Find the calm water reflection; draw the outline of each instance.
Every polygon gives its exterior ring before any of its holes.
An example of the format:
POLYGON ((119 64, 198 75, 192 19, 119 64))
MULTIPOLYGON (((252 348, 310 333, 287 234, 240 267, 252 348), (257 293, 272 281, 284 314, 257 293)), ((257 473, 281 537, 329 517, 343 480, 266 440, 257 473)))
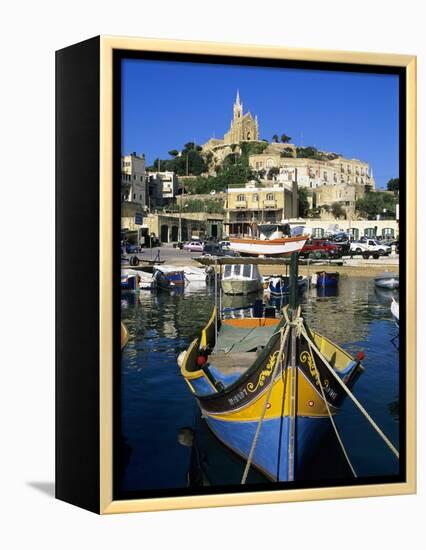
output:
MULTIPOLYGON (((214 300, 212 287, 190 285, 183 293, 171 295, 165 292, 122 295, 122 315, 129 328, 130 338, 122 356, 122 430, 123 434, 121 487, 123 491, 187 487, 190 466, 201 466, 210 483, 219 485, 238 483, 241 477, 242 461, 216 441, 199 417, 198 407, 179 372, 175 357, 197 336, 209 317, 214 300), (196 431, 196 444, 193 449, 178 443, 178 433, 184 426, 196 431)), ((314 289, 309 290, 301 299, 305 317, 312 328, 322 333, 353 354, 361 350, 365 353, 365 371, 356 384, 354 392, 379 425, 397 446, 399 434, 399 370, 398 339, 391 341, 398 333, 390 311, 392 293, 376 290, 372 279, 341 276, 337 293, 324 295, 314 289)), ((399 468, 396 460, 351 402, 347 398, 337 419, 341 434, 358 475, 363 476, 396 474, 399 468)), ((335 438, 330 436, 313 453, 311 465, 304 474, 305 478, 318 479, 348 477, 347 468, 336 445, 335 438)), ((256 297, 225 297, 223 307, 231 310, 251 305, 256 297)), ((256 482, 261 477, 253 471, 251 481, 256 482)), ((228 311, 227 315, 242 315, 236 311, 228 311)), ((280 301, 270 302, 279 307, 280 301)), ((244 315, 251 311, 245 308, 244 315)))

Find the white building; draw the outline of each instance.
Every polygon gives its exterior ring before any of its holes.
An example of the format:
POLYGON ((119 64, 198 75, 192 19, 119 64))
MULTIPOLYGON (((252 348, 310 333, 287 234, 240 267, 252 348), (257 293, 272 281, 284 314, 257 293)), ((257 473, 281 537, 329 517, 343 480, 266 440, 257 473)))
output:
POLYGON ((121 197, 122 201, 137 203, 143 209, 146 204, 146 184, 145 159, 143 154, 137 155, 135 152, 121 157, 121 197))
POLYGON ((156 187, 156 190, 151 194, 158 199, 162 200, 162 202, 171 200, 175 198, 177 194, 178 190, 178 179, 175 173, 170 171, 166 171, 162 172, 148 172, 149 183, 151 188, 156 187))
POLYGON ((249 159, 249 163, 252 169, 259 172, 263 171, 266 176, 272 168, 279 170, 279 173, 275 176, 278 181, 284 182, 297 181, 298 186, 314 189, 323 185, 329 185, 342 184, 366 186, 373 190, 375 189, 375 182, 372 170, 367 163, 356 159, 348 159, 341 157, 334 158, 329 160, 318 160, 310 158, 298 158, 282 156, 276 152, 268 152, 269 146, 267 152, 255 155, 250 155, 249 159))

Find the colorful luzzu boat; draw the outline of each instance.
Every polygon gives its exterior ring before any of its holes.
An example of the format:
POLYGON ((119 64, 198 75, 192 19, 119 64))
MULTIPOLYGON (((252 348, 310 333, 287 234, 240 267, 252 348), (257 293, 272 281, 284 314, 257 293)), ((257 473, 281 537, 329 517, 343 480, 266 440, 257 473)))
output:
POLYGON ((246 461, 246 469, 252 465, 273 481, 292 481, 299 477, 307 457, 330 425, 330 418, 336 414, 346 394, 336 378, 340 379, 347 387, 351 386, 363 369, 360 363, 325 337, 308 329, 298 308, 291 313, 286 306, 281 320, 267 318, 219 319, 216 308, 202 333, 179 358, 181 373, 198 402, 203 417, 217 438, 246 461))

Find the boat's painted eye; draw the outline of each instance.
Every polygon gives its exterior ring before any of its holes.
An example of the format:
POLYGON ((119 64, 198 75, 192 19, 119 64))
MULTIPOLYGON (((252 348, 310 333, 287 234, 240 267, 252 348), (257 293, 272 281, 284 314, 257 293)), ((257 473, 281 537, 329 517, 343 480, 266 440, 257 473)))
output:
POLYGON ((313 407, 315 403, 313 402, 315 401, 309 400, 308 403, 309 407, 313 407))
POLYGON ((267 409, 271 408, 271 403, 268 402, 266 407, 267 409))

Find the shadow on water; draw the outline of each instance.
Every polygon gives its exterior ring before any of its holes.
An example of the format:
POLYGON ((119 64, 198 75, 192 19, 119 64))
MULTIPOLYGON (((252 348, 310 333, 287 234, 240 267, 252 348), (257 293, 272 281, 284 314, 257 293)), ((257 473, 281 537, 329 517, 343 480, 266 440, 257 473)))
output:
MULTIPOLYGON (((223 485, 240 483, 245 462, 219 442, 200 417, 199 409, 177 366, 177 356, 197 337, 209 318, 214 304, 214 288, 203 285, 189 285, 182 294, 161 292, 144 292, 137 295, 122 295, 122 316, 129 329, 131 339, 123 352, 121 370, 122 409, 121 482, 122 490, 142 490, 183 487, 200 484, 223 485)), ((372 279, 342 276, 337 292, 312 288, 301 296, 302 311, 310 327, 326 336, 353 355, 363 350, 365 371, 354 386, 354 393, 379 425, 397 446, 399 437, 399 355, 391 340, 397 332, 390 310, 390 298, 377 293, 372 279)), ((336 418, 340 432, 358 475, 389 475, 397 473, 398 466, 388 450, 348 398, 336 418)), ((330 432, 312 452, 304 471, 297 474, 301 479, 352 479, 334 434, 330 432)), ((226 316, 251 315, 251 307, 263 294, 245 296, 223 297, 222 307, 228 309, 226 316)), ((250 472, 249 483, 265 483, 265 477, 253 468, 250 472)), ((285 297, 263 301, 279 310, 288 302, 285 297)))

